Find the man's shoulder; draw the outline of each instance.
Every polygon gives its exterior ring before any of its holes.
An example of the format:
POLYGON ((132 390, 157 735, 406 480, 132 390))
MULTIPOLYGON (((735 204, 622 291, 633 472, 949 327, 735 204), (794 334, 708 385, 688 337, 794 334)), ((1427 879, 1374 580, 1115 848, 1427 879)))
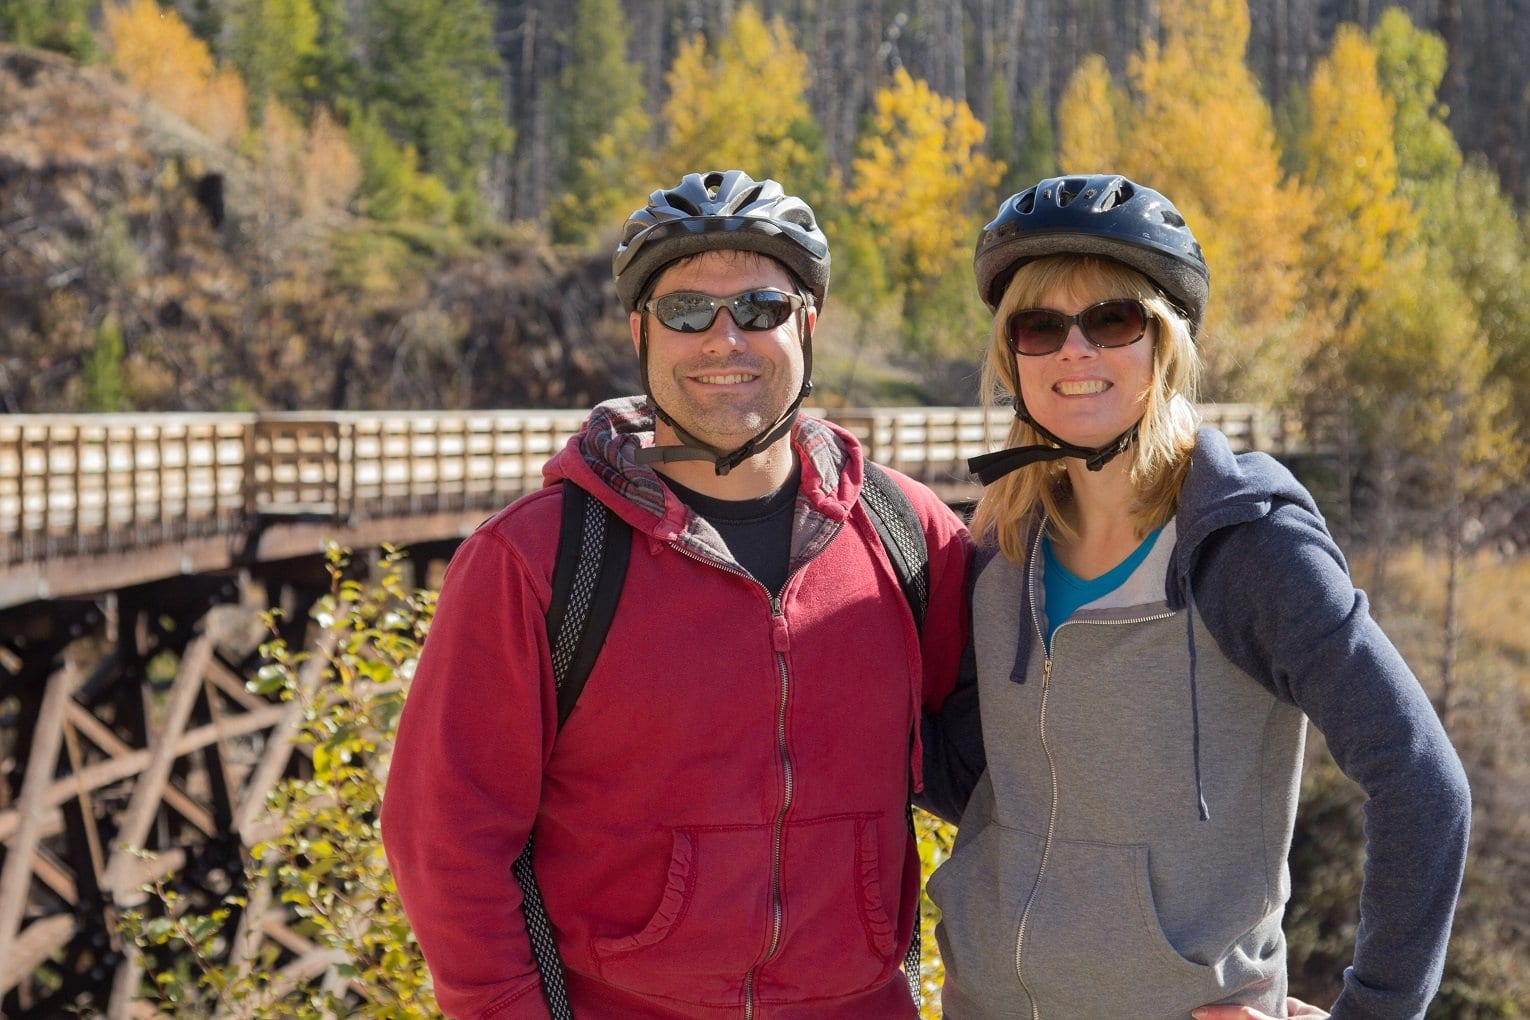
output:
POLYGON ((555 483, 525 494, 482 521, 469 538, 487 538, 519 547, 529 544, 534 546, 546 542, 556 543, 561 527, 563 495, 561 483, 555 483))

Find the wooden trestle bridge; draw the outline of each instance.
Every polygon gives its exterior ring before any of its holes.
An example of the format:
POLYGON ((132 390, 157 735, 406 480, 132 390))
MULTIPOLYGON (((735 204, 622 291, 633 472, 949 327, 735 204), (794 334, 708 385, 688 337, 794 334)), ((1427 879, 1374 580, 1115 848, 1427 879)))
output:
MULTIPOLYGON (((422 585, 487 514, 541 484, 541 463, 578 429, 584 414, 566 411, 474 411, 470 412, 0 416, 0 847, 0 1017, 64 1017, 83 1007, 112 1018, 140 1015, 132 1000, 141 977, 114 926, 121 911, 144 902, 143 885, 168 871, 216 896, 242 868, 269 791, 286 775, 300 774, 308 763, 290 738, 298 708, 251 692, 246 685, 262 664, 251 624, 266 607, 284 607, 289 647, 302 646, 310 606, 330 588, 322 551, 327 539, 361 552, 386 542, 404 548, 422 585)), ((861 437, 873 458, 927 481, 955 505, 976 496, 964 460, 1002 440, 1008 422, 974 409, 911 408, 834 412, 831 417, 861 437)), ((1306 448, 1297 419, 1252 406, 1218 404, 1202 410, 1241 446, 1294 456, 1306 448)), ((307 973, 335 965, 275 909, 253 920, 254 939, 279 943, 286 967, 307 973)))

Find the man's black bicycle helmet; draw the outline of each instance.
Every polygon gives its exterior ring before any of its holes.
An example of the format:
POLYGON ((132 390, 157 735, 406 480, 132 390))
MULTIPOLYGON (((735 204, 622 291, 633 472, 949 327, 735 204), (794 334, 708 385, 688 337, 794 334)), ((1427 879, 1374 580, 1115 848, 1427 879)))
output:
POLYGON ((831 267, 828 243, 810 207, 802 199, 785 194, 780 184, 770 179, 757 181, 741 170, 686 174, 677 187, 653 191, 646 205, 628 217, 613 257, 613 269, 619 297, 628 313, 635 310, 653 278, 672 261, 706 251, 727 249, 753 251, 772 258, 787 267, 811 293, 818 308, 823 308, 831 267))
POLYGON ((1109 257, 1142 272, 1187 314, 1193 334, 1198 334, 1209 291, 1209 271, 1200 246, 1176 208, 1162 194, 1119 175, 1096 174, 1049 178, 1010 197, 980 234, 974 256, 974 269, 981 298, 995 312, 1012 275, 1022 263, 1050 255, 1074 253, 1109 257))

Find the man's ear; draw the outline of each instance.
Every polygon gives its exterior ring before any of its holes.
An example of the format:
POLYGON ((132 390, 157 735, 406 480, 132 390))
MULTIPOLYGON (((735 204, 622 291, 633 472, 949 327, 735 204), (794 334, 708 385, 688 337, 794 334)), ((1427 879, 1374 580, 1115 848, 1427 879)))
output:
POLYGON ((642 314, 639 310, 629 313, 629 327, 632 341, 635 353, 641 354, 641 318, 642 314))

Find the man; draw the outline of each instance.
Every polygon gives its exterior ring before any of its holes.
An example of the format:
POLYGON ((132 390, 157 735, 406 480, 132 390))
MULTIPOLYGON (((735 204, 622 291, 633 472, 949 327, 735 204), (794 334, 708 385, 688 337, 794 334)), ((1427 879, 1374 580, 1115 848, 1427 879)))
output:
POLYGON ((511 863, 534 833, 533 869, 561 959, 568 1001, 579 1020, 705 1017, 903 1018, 917 1012, 900 965, 917 919, 919 861, 905 814, 912 776, 919 776, 918 720, 950 691, 962 645, 968 545, 962 523, 925 488, 887 471, 913 506, 928 554, 928 609, 919 628, 860 495, 867 468, 853 436, 797 411, 811 387, 812 334, 828 288, 830 252, 810 208, 775 183, 734 171, 689 175, 629 217, 613 261, 647 395, 604 403, 544 472, 549 486, 508 506, 469 537, 454 557, 401 722, 384 803, 384 843, 406 908, 448 1015, 499 1020, 550 1015, 511 863), (560 729, 546 624, 565 479, 578 485, 633 530, 625 584, 603 647, 574 709, 560 729))

